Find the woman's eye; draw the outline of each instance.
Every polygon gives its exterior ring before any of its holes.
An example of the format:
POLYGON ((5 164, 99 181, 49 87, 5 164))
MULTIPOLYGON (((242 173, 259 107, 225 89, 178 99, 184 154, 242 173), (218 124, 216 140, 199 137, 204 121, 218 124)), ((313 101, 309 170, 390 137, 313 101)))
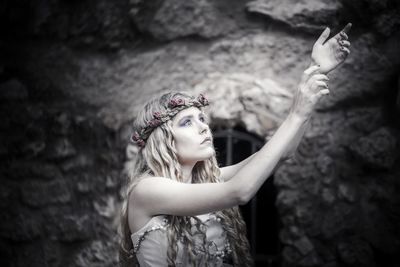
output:
POLYGON ((191 125, 191 120, 185 120, 182 125, 184 126, 188 126, 191 125))

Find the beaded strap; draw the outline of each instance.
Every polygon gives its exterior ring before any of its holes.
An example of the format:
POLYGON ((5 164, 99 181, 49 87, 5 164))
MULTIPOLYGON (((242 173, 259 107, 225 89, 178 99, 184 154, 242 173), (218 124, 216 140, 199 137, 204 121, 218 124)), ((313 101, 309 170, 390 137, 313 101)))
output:
POLYGON ((137 244, 134 244, 133 252, 136 253, 139 249, 142 242, 150 232, 157 230, 164 229, 168 226, 168 222, 167 218, 164 218, 162 223, 154 226, 148 229, 142 233, 136 243, 137 244))

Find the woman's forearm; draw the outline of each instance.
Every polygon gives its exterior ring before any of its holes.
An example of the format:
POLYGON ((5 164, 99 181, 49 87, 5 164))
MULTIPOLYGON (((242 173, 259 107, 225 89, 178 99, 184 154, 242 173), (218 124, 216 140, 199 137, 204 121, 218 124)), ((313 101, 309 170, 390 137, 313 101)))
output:
POLYGON ((285 160, 293 157, 304 135, 310 124, 308 119, 300 126, 298 133, 291 142, 287 149, 282 157, 282 160, 285 160))
POLYGON ((288 116, 272 137, 258 152, 254 157, 233 176, 228 185, 232 187, 228 188, 233 193, 240 203, 245 203, 251 199, 265 181, 271 174, 276 166, 282 158, 286 156, 291 150, 296 148, 305 132, 307 122, 313 112, 315 105, 321 97, 329 92, 326 81, 329 80, 327 76, 319 73, 319 66, 312 66, 304 71, 295 95, 291 110, 288 116))
POLYGON ((247 203, 256 193, 264 182, 272 173, 275 167, 283 156, 284 157, 291 148, 296 147, 304 133, 305 129, 306 119, 295 114, 290 114, 278 129, 273 136, 258 152, 255 156, 233 176, 231 180, 227 181, 236 189, 242 204, 247 203))

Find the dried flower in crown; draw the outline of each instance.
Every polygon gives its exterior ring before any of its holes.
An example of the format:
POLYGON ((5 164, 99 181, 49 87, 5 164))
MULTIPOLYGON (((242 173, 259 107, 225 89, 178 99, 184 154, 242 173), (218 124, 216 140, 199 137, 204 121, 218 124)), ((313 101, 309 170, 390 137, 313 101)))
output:
POLYGON ((169 101, 168 106, 169 108, 173 108, 181 106, 184 106, 185 104, 185 100, 181 98, 174 98, 169 101))
POLYGON ((145 142, 141 137, 139 133, 140 132, 135 131, 132 135, 131 137, 131 141, 135 143, 140 147, 144 147, 145 143, 145 142))
POLYGON ((208 101, 203 94, 200 94, 198 97, 198 101, 204 106, 208 105, 209 103, 208 101))
POLYGON ((140 147, 144 147, 147 139, 150 135, 153 130, 165 122, 169 120, 175 116, 178 112, 182 110, 193 106, 198 107, 203 107, 209 105, 209 102, 206 97, 201 93, 196 99, 193 98, 186 101, 182 98, 176 97, 170 100, 167 104, 168 108, 165 112, 161 112, 157 111, 153 113, 153 119, 148 122, 145 127, 139 130, 134 132, 131 137, 131 141, 140 147))
POLYGON ((153 115, 154 118, 157 119, 161 119, 162 117, 162 116, 161 112, 154 112, 153 115))

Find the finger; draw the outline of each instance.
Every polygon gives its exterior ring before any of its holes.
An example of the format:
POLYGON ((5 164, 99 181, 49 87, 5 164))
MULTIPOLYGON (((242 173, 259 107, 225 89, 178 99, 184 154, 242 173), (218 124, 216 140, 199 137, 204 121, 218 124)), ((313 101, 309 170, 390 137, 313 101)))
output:
POLYGON ((339 38, 342 39, 347 40, 348 39, 348 35, 344 32, 343 31, 339 32, 339 38))
POLYGON ((323 81, 317 81, 313 83, 312 87, 314 91, 319 91, 324 89, 328 89, 328 87, 327 83, 326 83, 323 81))
POLYGON ((330 91, 328 90, 330 89, 324 89, 319 91, 314 95, 310 98, 310 99, 312 103, 316 104, 321 97, 325 95, 328 95, 330 91))
POLYGON ((320 90, 315 96, 315 97, 317 100, 321 98, 322 96, 327 95, 330 93, 329 89, 322 89, 324 90, 320 90))
POLYGON ((320 69, 320 66, 318 65, 313 65, 311 66, 304 71, 304 74, 308 75, 308 76, 320 69))
POLYGON ((346 40, 338 40, 339 45, 347 48, 350 47, 350 42, 346 40))
POLYGON ((346 54, 346 55, 350 54, 350 50, 347 48, 343 46, 339 48, 341 49, 340 50, 346 54))
POLYGON ((328 76, 327 76, 323 74, 314 74, 311 78, 316 81, 320 80, 325 81, 329 81, 329 80, 328 76))
POLYGON ((326 95, 330 93, 329 89, 324 89, 322 90, 321 90, 317 93, 320 95, 326 95))
POLYGON ((328 82, 329 80, 329 79, 326 75, 322 74, 315 74, 311 76, 307 82, 307 85, 311 87, 312 87, 312 86, 315 82, 320 81, 328 82))
POLYGON ((328 26, 322 33, 317 40, 315 44, 323 44, 329 36, 330 32, 330 30, 328 26))
POLYGON ((311 66, 304 71, 301 79, 301 83, 304 84, 309 80, 313 73, 315 73, 319 71, 320 67, 319 65, 313 65, 311 66))
POLYGON ((343 29, 342 32, 347 33, 349 32, 352 26, 352 23, 348 23, 343 29))
POLYGON ((312 81, 314 82, 309 82, 305 88, 309 88, 307 89, 313 93, 316 93, 323 89, 327 89, 328 87, 328 86, 325 82, 321 81, 312 81))

